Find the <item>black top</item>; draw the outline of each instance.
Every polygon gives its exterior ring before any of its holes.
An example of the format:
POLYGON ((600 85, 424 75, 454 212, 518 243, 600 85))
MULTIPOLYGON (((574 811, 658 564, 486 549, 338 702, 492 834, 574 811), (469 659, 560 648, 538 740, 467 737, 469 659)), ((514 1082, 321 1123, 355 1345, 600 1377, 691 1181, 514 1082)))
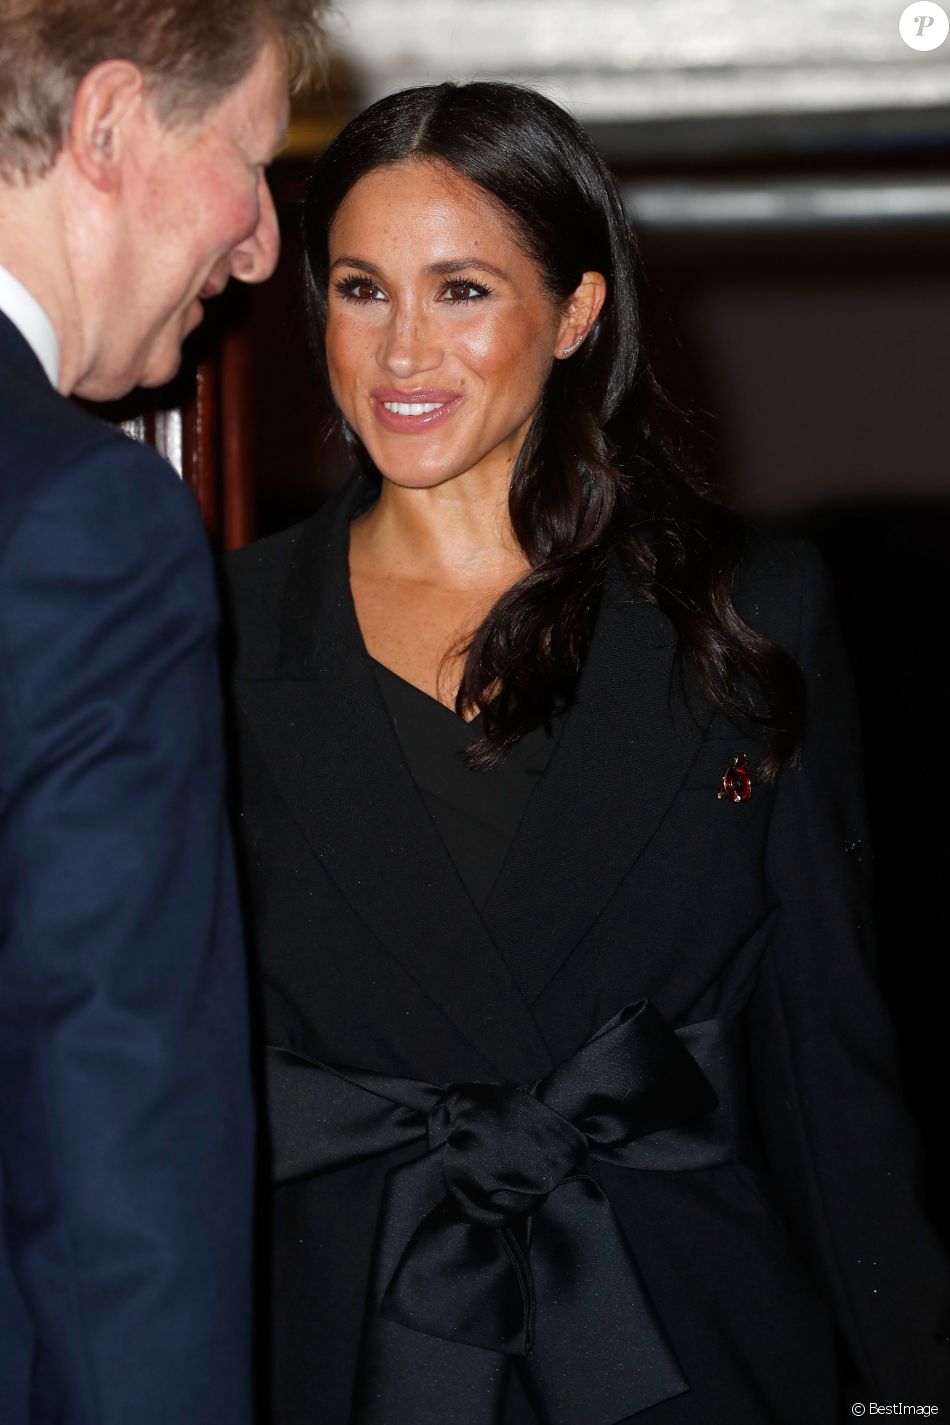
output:
POLYGON ((474 771, 468 766, 463 753, 483 734, 481 714, 468 723, 452 710, 373 659, 374 670, 408 767, 471 899, 479 910, 483 909, 517 831, 526 806, 549 761, 555 741, 557 725, 538 727, 521 739, 500 765, 487 771, 474 771))

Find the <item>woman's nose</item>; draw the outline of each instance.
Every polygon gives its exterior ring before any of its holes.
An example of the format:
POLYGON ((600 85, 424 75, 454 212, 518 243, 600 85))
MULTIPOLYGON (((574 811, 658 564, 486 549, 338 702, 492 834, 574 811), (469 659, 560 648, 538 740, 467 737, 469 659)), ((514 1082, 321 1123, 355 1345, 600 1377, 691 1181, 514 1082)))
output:
POLYGON ((431 371, 442 362, 442 349, 432 324, 415 306, 401 308, 397 306, 387 324, 378 357, 380 366, 385 370, 404 379, 420 372, 431 371))

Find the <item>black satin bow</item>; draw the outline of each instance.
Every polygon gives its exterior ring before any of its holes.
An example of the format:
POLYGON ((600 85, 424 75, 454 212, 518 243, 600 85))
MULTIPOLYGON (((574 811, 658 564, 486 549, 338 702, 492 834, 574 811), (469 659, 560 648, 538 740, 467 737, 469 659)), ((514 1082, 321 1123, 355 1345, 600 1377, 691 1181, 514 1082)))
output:
POLYGON ((505 1356, 522 1357, 526 1383, 550 1425, 612 1425, 688 1388, 607 1198, 592 1172, 592 1158, 628 1167, 690 1168, 721 1163, 733 1155, 711 1083, 721 1080, 721 1040, 716 1020, 675 1032, 651 1004, 642 1001, 619 1012, 570 1059, 530 1088, 480 1083, 440 1086, 330 1066, 285 1049, 269 1050, 269 1090, 275 1178, 280 1181, 328 1170, 426 1137, 429 1152, 389 1174, 376 1243, 371 1317, 364 1344, 354 1421, 361 1425, 489 1425, 500 1418, 505 1356))

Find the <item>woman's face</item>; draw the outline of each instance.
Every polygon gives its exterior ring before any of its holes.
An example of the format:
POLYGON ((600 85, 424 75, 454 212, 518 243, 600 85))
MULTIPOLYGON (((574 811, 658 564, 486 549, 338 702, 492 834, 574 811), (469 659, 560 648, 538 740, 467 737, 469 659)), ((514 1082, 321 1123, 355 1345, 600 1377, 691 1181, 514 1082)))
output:
POLYGON ((540 269, 481 190, 446 166, 409 160, 374 170, 355 184, 338 210, 330 232, 327 353, 333 396, 383 476, 401 486, 428 489, 469 472, 507 480, 541 396, 555 354, 573 336, 570 324, 543 285, 540 269))

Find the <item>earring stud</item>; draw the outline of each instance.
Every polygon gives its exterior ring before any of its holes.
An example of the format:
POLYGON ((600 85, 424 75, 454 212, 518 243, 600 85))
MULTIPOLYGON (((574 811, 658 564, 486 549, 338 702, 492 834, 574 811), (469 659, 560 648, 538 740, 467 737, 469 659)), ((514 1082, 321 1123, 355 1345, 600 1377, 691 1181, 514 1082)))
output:
POLYGON ((583 338, 579 338, 569 346, 562 349, 561 355, 564 357, 568 356, 578 349, 582 343, 583 338))

